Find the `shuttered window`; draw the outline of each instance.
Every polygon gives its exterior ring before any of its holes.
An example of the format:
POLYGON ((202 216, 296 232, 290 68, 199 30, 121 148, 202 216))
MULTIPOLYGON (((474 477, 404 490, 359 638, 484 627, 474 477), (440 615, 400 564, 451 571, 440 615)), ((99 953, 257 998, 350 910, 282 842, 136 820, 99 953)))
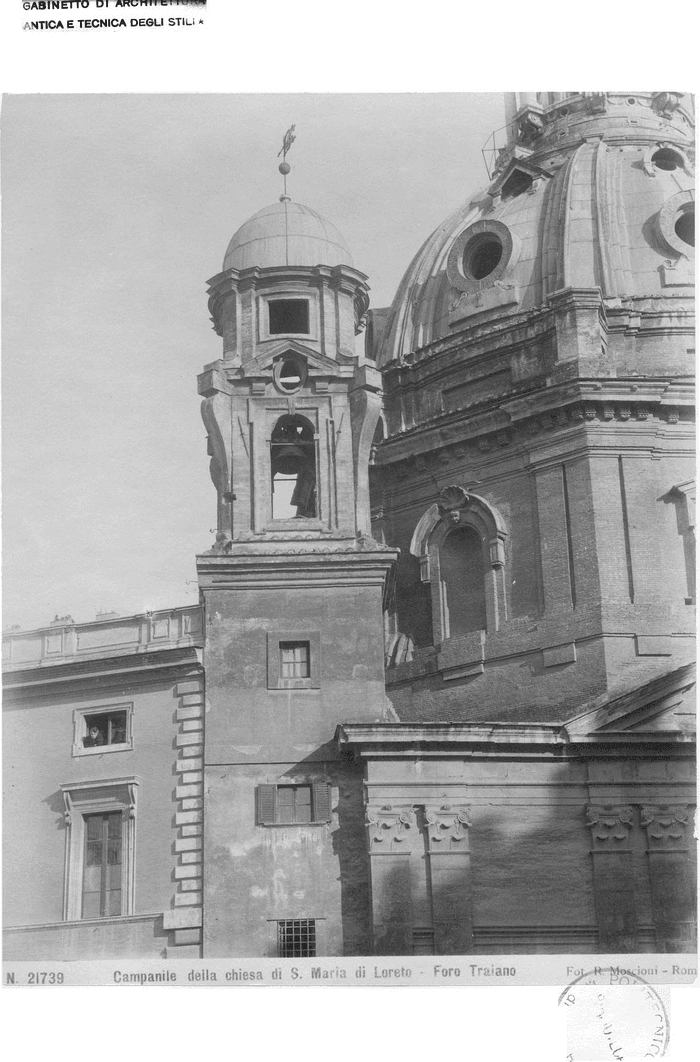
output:
POLYGON ((330 821, 331 814, 330 799, 330 785, 325 783, 298 785, 261 785, 257 787, 257 820, 259 825, 290 825, 312 823, 324 823, 330 821))

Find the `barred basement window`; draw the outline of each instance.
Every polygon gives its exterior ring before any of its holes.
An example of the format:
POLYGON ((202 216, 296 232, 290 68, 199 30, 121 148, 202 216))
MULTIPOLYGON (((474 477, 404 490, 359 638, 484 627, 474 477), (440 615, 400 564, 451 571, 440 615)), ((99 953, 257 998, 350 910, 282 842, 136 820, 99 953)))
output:
POLYGON ((316 932, 315 919, 286 919, 278 921, 278 957, 294 958, 305 957, 314 957, 316 953, 316 932))
POLYGON ((434 954, 434 930, 431 928, 414 928, 412 932, 412 948, 413 954, 434 954))
POLYGON ((278 825, 323 824, 329 822, 331 817, 330 796, 330 785, 325 783, 294 785, 261 785, 257 787, 256 795, 257 807, 257 821, 259 825, 278 825))
POLYGON ((310 678, 310 647, 309 642, 280 642, 280 678, 285 679, 310 678))

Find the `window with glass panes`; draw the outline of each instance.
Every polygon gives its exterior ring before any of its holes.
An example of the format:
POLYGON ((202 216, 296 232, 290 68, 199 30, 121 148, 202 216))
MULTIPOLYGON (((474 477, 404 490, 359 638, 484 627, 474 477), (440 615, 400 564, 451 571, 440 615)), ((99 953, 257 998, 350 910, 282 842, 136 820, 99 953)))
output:
POLYGON ((122 744, 127 742, 127 714, 126 710, 111 712, 101 712, 84 716, 85 733, 83 744, 86 748, 104 745, 122 744))
POLYGON ((314 957, 316 953, 316 932, 315 919, 287 919, 278 921, 278 953, 280 957, 314 957))
POLYGON ((83 864, 82 919, 122 915, 122 812, 110 812, 84 816, 85 844, 83 864))
POLYGON ((301 679, 310 677, 310 649, 309 642, 280 642, 280 678, 285 679, 301 679))
POLYGON ((312 806, 311 799, 312 793, 310 785, 301 785, 299 786, 281 786, 277 788, 277 822, 282 824, 305 823, 312 821, 312 806))

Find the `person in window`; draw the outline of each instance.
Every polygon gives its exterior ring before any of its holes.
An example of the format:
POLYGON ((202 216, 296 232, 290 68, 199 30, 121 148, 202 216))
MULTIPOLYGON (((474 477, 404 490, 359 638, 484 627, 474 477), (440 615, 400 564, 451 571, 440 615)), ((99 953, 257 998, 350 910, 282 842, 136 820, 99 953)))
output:
POLYGON ((88 735, 84 740, 84 747, 93 747, 102 745, 106 743, 104 734, 103 734, 98 726, 94 725, 89 727, 88 735))

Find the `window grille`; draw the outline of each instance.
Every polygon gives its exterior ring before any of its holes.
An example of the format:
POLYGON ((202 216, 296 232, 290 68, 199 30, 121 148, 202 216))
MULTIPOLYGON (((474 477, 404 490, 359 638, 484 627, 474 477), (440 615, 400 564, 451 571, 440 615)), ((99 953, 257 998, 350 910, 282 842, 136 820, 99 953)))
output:
POLYGON ((311 957, 316 956, 316 934, 315 919, 287 919, 278 921, 278 956, 288 958, 311 957))
POLYGON ((280 642, 280 678, 285 679, 310 678, 310 647, 309 642, 280 642))
POLYGON ((430 928, 417 928, 412 930, 412 946, 413 954, 434 954, 434 930, 430 928))

